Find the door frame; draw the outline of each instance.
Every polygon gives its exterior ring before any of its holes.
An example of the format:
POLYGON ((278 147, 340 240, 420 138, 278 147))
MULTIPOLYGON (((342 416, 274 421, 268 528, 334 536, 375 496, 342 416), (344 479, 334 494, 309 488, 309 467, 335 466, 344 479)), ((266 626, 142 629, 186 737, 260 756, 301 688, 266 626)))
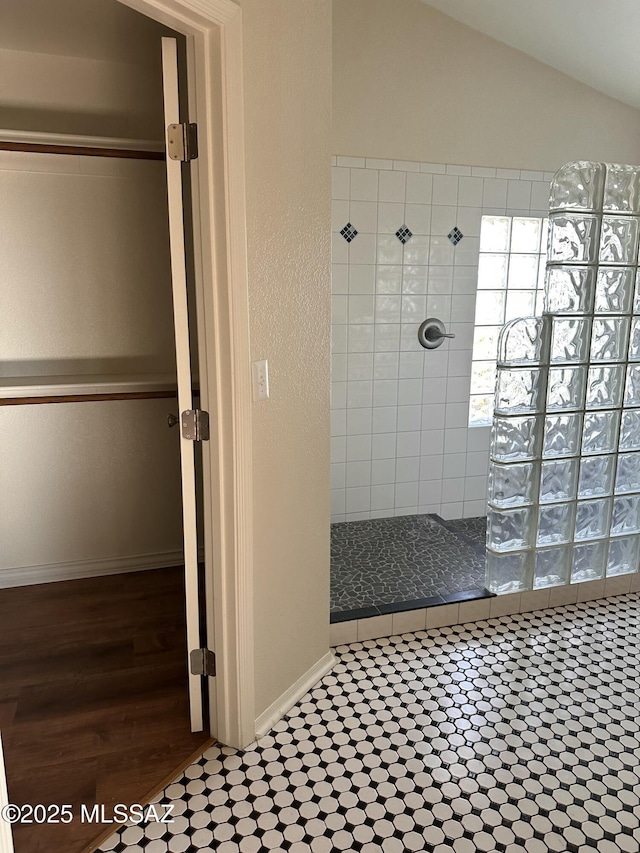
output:
POLYGON ((191 162, 200 374, 201 407, 210 412, 211 439, 203 444, 203 458, 207 633, 216 655, 217 677, 209 680, 211 736, 229 746, 242 749, 255 740, 252 539, 251 392, 247 274, 242 49, 242 12, 233 0, 117 0, 186 36, 190 122, 198 122, 198 158, 191 162))

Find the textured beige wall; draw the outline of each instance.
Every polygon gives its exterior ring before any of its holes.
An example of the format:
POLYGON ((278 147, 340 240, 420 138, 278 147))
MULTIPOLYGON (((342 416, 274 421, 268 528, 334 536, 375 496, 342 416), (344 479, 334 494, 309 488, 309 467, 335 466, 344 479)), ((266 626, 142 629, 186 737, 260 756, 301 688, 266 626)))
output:
POLYGON ((329 650, 329 449, 330 211, 331 39, 331 4, 325 0, 241 0, 243 11, 251 359, 269 359, 271 399, 254 404, 253 422, 256 715, 260 714, 329 650))
POLYGON ((585 159, 639 163, 640 159, 640 112, 596 91, 506 45, 470 29, 417 0, 333 0, 333 81, 334 127, 332 148, 334 154, 551 171, 570 160, 585 159))

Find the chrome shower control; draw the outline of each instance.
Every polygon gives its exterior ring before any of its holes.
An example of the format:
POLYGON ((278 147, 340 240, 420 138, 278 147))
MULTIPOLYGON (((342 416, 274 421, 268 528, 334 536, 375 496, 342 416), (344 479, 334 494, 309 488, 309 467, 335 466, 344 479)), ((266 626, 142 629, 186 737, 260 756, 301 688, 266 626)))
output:
POLYGON ((455 333, 446 333, 446 328, 444 324, 441 320, 434 318, 427 318, 420 326, 418 332, 418 338, 419 342, 424 348, 431 349, 439 347, 443 342, 445 338, 455 338, 455 333))

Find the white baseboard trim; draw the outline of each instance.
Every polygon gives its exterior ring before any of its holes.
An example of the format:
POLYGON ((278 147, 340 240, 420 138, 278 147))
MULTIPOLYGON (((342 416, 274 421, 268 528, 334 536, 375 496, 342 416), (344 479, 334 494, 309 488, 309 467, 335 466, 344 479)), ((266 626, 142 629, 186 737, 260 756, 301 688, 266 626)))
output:
POLYGON ((184 564, 183 550, 148 554, 55 563, 51 564, 0 569, 0 589, 45 583, 140 571, 179 565, 184 564))
MULTIPOLYGON (((12 836, 11 823, 4 820, 0 820, 0 853, 13 853, 14 849, 12 836)), ((9 804, 6 776, 1 737, 0 740, 0 810, 9 804)))
POLYGON ((257 718, 255 723, 256 739, 263 737, 317 682, 333 668, 337 661, 333 653, 330 651, 307 671, 257 718))

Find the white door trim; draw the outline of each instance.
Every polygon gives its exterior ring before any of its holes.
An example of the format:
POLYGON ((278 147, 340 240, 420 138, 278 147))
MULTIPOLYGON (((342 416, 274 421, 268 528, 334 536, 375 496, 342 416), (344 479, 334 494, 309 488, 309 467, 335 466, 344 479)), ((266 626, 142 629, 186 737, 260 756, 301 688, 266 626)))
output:
MULTIPOLYGON (((13 853, 14 849, 11 826, 11 822, 0 814, 0 853, 13 853)), ((5 768, 1 736, 0 737, 0 813, 9 803, 5 768)))
POLYGON ((209 569, 207 603, 209 630, 213 629, 217 671, 212 689, 211 734, 222 743, 241 749, 255 739, 252 542, 251 403, 246 238, 241 9, 231 0, 118 0, 123 3, 187 36, 190 120, 199 124, 199 154, 193 173, 194 223, 199 316, 200 352, 206 355, 200 377, 202 404, 211 414, 211 439, 203 448, 205 504, 205 554, 209 569))

